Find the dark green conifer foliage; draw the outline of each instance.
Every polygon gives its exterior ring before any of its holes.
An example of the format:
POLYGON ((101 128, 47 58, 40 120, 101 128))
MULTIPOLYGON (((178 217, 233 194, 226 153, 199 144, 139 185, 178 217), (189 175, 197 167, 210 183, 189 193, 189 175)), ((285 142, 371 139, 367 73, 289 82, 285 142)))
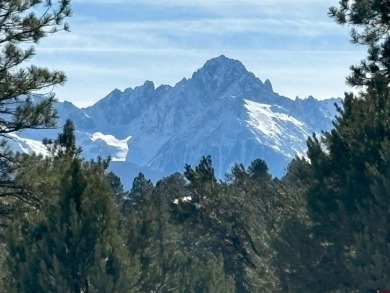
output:
POLYGON ((353 234, 355 243, 352 255, 350 261, 347 265, 348 270, 352 272, 353 284, 356 284, 358 289, 363 292, 371 290, 383 289, 387 288, 390 283, 390 259, 389 255, 390 249, 390 218, 389 214, 390 208, 390 184, 389 180, 390 170, 390 143, 387 137, 382 144, 381 152, 384 170, 381 172, 374 166, 368 167, 368 176, 372 179, 371 188, 371 196, 363 200, 357 207, 359 213, 356 219, 363 227, 353 234))
POLYGON ((142 205, 143 201, 145 201, 150 200, 154 189, 153 182, 152 184, 151 180, 145 178, 145 177, 142 173, 138 173, 140 174, 135 178, 134 177, 132 188, 130 191, 128 201, 133 205, 142 205))
POLYGON ((259 159, 255 159, 251 164, 248 169, 248 173, 249 173, 252 179, 262 181, 269 181, 272 177, 269 172, 267 164, 263 160, 259 159))
POLYGON ((390 77, 390 37, 389 33, 390 23, 390 6, 388 1, 380 0, 339 0, 339 6, 330 8, 329 14, 338 24, 352 27, 351 28, 352 43, 360 44, 368 46, 368 57, 362 61, 360 65, 351 67, 352 73, 347 80, 351 85, 360 87, 368 84, 373 75, 382 75, 389 79, 390 77))
POLYGON ((159 225, 159 209, 163 208, 157 205, 153 199, 154 191, 154 187, 150 180, 147 180, 141 172, 134 180, 132 188, 124 202, 122 209, 124 219, 123 222, 123 229, 126 236, 126 246, 131 255, 139 257, 141 273, 138 283, 141 291, 146 292, 153 292, 160 287, 163 282, 164 278, 161 271, 162 256, 160 252, 159 225))
POLYGON ((325 250, 313 235, 313 223, 310 221, 306 205, 307 203, 308 191, 313 181, 312 167, 306 159, 296 158, 289 164, 286 174, 278 184, 278 190, 283 202, 283 206, 281 210, 282 216, 280 219, 280 229, 272 237, 272 246, 276 253, 272 263, 277 272, 279 278, 280 286, 279 290, 285 292, 328 292, 334 287, 326 285, 329 272, 334 272, 333 267, 326 271, 319 264, 324 254, 326 254, 325 250))
POLYGON ((113 192, 114 196, 115 203, 118 210, 122 210, 124 205, 125 198, 129 197, 128 196, 128 192, 125 191, 123 187, 122 183, 119 177, 114 173, 110 171, 111 172, 106 173, 106 177, 109 184, 113 192))
POLYGON ((77 148, 71 142, 75 142, 74 133, 68 122, 63 130, 66 135, 59 135, 66 138, 55 146, 62 151, 56 153, 66 157, 71 162, 69 168, 63 171, 60 186, 58 203, 47 208, 43 217, 35 223, 30 223, 22 217, 15 220, 10 233, 8 245, 9 256, 8 261, 9 276, 8 284, 10 291, 25 292, 135 292, 138 278, 138 267, 136 259, 131 259, 124 246, 124 242, 118 230, 118 219, 113 196, 105 175, 103 165, 95 162, 88 163, 79 158, 77 148))
MULTIPOLYGON (((74 125, 72 121, 68 119, 63 127, 63 131, 58 136, 55 140, 44 138, 43 143, 51 154, 52 156, 59 157, 64 157, 69 159, 75 157, 79 156, 81 154, 82 150, 76 146, 76 139, 74 134, 75 130, 74 125)), ((101 158, 98 159, 101 161, 101 158)))
POLYGON ((195 257, 188 260, 188 264, 184 265, 182 270, 177 278, 178 285, 176 288, 176 292, 194 293, 200 292, 217 293, 232 293, 236 291, 233 279, 225 274, 223 258, 220 256, 216 256, 211 253, 205 253, 203 261, 195 257))
MULTIPOLYGON (((357 95, 346 93, 342 108, 338 108, 339 116, 335 119, 333 131, 324 133, 322 139, 314 136, 308 140, 308 155, 311 163, 309 170, 300 168, 309 179, 306 191, 302 190, 308 204, 308 219, 293 218, 287 221, 276 244, 282 266, 281 276, 284 289, 293 292, 370 292, 379 289, 386 289, 389 284, 388 272, 389 252, 388 225, 390 221, 389 212, 389 192, 387 188, 388 166, 388 141, 390 133, 390 98, 389 83, 390 79, 389 46, 390 42, 389 29, 389 2, 380 0, 341 0, 338 7, 332 7, 329 13, 339 24, 351 26, 352 42, 368 46, 368 57, 358 66, 352 66, 352 75, 347 79, 351 85, 365 88, 357 95), (287 247, 293 253, 289 256, 284 251, 287 247)), ((289 175, 286 179, 291 180, 294 176, 289 175)))
MULTIPOLYGON (((57 115, 53 108, 54 101, 53 86, 65 84, 66 76, 62 71, 52 71, 32 65, 24 66, 35 54, 34 46, 27 47, 26 44, 36 44, 43 38, 62 30, 69 30, 69 26, 63 21, 71 15, 70 0, 52 1, 9 0, 0 2, 0 117, 0 137, 9 137, 8 134, 26 129, 36 129, 53 127, 57 115), (50 93, 43 95, 34 95, 43 92, 50 93)), ((40 201, 13 181, 14 161, 13 155, 7 147, 6 143, 0 141, 0 216, 8 216, 18 210, 24 210, 25 205, 35 205, 40 201)))
MULTIPOLYGON (((311 161, 310 172, 304 169, 298 173, 299 182, 305 182, 304 177, 310 178, 306 191, 302 189, 304 198, 307 196, 309 217, 307 221, 294 217, 286 221, 278 248, 281 264, 285 268, 281 274, 285 288, 307 292, 330 292, 337 290, 344 292, 358 289, 364 292, 377 289, 379 284, 383 287, 385 283, 380 282, 381 271, 377 266, 381 267, 381 261, 387 262, 386 241, 379 239, 376 224, 383 225, 386 220, 376 222, 374 214, 377 214, 378 219, 389 219, 384 211, 389 195, 385 190, 377 195, 373 193, 372 186, 377 179, 370 170, 377 170, 376 174, 387 174, 383 153, 383 145, 389 134, 389 92, 386 80, 383 76, 379 75, 372 78, 366 92, 361 93, 358 98, 351 94, 346 94, 342 110, 339 108, 340 116, 334 121, 335 129, 324 134, 321 140, 314 136, 308 140, 308 155, 311 161), (374 253, 374 247, 378 249, 382 254, 374 253), (289 254, 283 253, 287 249, 294 253, 289 254), (358 253, 361 253, 359 262, 358 253)), ((293 177, 289 173, 287 178, 293 177)))
MULTIPOLYGON (((208 251, 208 247, 203 244, 207 242, 210 236, 206 228, 200 235, 198 230, 188 224, 181 215, 189 210, 193 213, 196 209, 193 204, 188 198, 191 194, 188 189, 193 190, 193 186, 187 187, 188 183, 181 174, 177 173, 161 180, 155 186, 141 174, 133 181, 133 186, 125 203, 124 213, 125 223, 124 227, 128 236, 127 246, 132 254, 139 256, 141 267, 141 276, 138 283, 142 292, 234 292, 234 282, 229 276, 225 274, 224 261, 216 250, 212 252, 208 251)), ((211 168, 205 168, 207 173, 212 174, 211 168)), ((202 168, 196 168, 199 173, 203 172, 202 168)), ((199 221, 195 220, 198 224, 203 225, 199 221)), ((195 173, 194 178, 200 175, 195 173)), ((189 220, 189 215, 185 218, 189 220)))
MULTIPOLYGON (((185 181, 182 175, 175 174, 157 183, 155 197, 160 208, 159 221, 159 236, 163 261, 162 266, 162 272, 165 277, 165 281, 161 292, 235 292, 235 286, 233 280, 225 271, 224 260, 221 256, 217 246, 222 247, 221 243, 217 243, 218 237, 212 234, 213 229, 209 226, 210 222, 205 216, 209 210, 206 206, 201 207, 192 195, 195 191, 193 185, 185 181), (183 214, 187 216, 179 216, 183 214)), ((199 172, 205 171, 209 174, 213 174, 211 159, 207 163, 207 168, 194 168, 199 172)), ((212 199, 202 202, 208 205, 212 199)), ((215 182, 213 193, 217 184, 215 182)), ((206 184, 211 181, 206 179, 206 184)), ((214 177, 205 177, 209 179, 214 177)))
MULTIPOLYGON (((363 242, 367 249, 378 240, 371 239, 374 243, 368 244, 369 238, 362 240, 363 234, 367 236, 374 232, 374 214, 377 213, 378 219, 385 215, 382 205, 386 202, 389 195, 386 191, 376 195, 381 197, 376 199, 371 188, 375 179, 370 173, 371 168, 376 169, 378 174, 382 175, 387 173, 387 168, 383 155, 383 146, 390 134, 389 122, 390 118, 390 98, 387 78, 382 75, 375 75, 370 81, 366 91, 357 98, 346 94, 342 115, 335 120, 335 130, 325 134, 323 145, 317 140, 309 140, 309 150, 308 154, 311 160, 314 172, 314 181, 310 190, 309 205, 311 217, 315 224, 315 235, 328 253, 321 263, 328 267, 325 271, 333 268, 333 276, 326 279, 331 283, 338 284, 339 288, 360 288, 361 281, 355 279, 357 272, 348 265, 356 257, 357 247, 362 248, 363 242), (328 151, 322 150, 324 145, 328 151)), ((366 271, 366 285, 370 278, 376 280, 378 271, 366 271)), ((372 255, 372 260, 366 259, 367 264, 373 262, 376 256, 372 255)), ((385 253, 381 258, 386 261, 389 254, 385 253)), ((367 287, 366 290, 373 290, 377 287, 367 287)), ((369 251, 365 251, 366 255, 370 255, 369 251)))
POLYGON ((283 177, 282 179, 285 183, 293 185, 295 185, 302 188, 303 190, 307 188, 312 181, 313 179, 312 171, 310 163, 304 158, 295 157, 290 163, 287 168, 286 173, 283 177))
POLYGON ((192 241, 197 243, 197 255, 205 255, 205 251, 210 251, 215 255, 219 254, 223 257, 225 273, 234 279, 237 292, 274 292, 277 288, 277 277, 274 270, 269 266, 274 252, 269 249, 270 237, 277 226, 280 218, 278 194, 264 161, 256 160, 247 170, 241 165, 237 165, 232 169, 232 173, 227 175, 228 183, 216 182, 213 176, 200 176, 198 173, 213 174, 212 169, 211 159, 205 161, 204 157, 194 170, 187 165, 185 175, 189 181, 188 190, 181 202, 179 197, 173 212, 183 215, 181 225, 186 228, 188 238, 185 243, 192 241), (197 178, 205 178, 203 182, 197 178))
POLYGON ((198 195, 203 192, 207 194, 211 192, 216 185, 217 180, 216 179, 214 169, 212 165, 212 160, 210 155, 206 156, 203 156, 200 161, 198 165, 193 170, 190 165, 185 165, 185 170, 184 175, 190 182, 192 187, 198 195))

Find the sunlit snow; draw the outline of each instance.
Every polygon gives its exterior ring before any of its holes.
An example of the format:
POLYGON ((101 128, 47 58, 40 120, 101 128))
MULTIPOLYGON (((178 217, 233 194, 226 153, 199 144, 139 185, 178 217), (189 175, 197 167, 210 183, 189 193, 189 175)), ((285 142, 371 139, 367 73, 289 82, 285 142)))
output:
POLYGON ((115 137, 112 135, 106 135, 100 132, 95 132, 97 133, 92 134, 91 139, 94 142, 98 140, 101 140, 105 142, 108 146, 112 146, 118 150, 117 152, 112 158, 113 161, 125 161, 128 151, 128 142, 131 138, 131 136, 130 136, 123 140, 119 140, 115 137))
POLYGON ((283 130, 280 126, 279 122, 283 121, 291 123, 298 128, 302 128, 304 124, 291 116, 283 113, 276 113, 271 110, 271 105, 258 103, 249 100, 245 100, 245 106, 249 112, 248 112, 251 119, 247 122, 256 128, 266 135, 272 137, 278 137, 283 134, 283 130))
POLYGON ((12 146, 14 150, 19 151, 25 153, 32 153, 46 155, 48 154, 46 147, 42 144, 42 142, 36 140, 24 138, 19 137, 16 133, 9 133, 11 134, 7 134, 13 139, 9 140, 10 145, 12 146))
POLYGON ((296 155, 302 156, 304 152, 305 147, 304 143, 309 133, 306 128, 304 123, 298 120, 292 116, 282 112, 286 112, 286 110, 279 106, 255 102, 250 100, 244 99, 245 104, 244 105, 248 112, 249 120, 246 121, 256 139, 259 143, 267 145, 276 151, 291 159, 296 155), (256 133, 258 131, 261 133, 256 133))
MULTIPOLYGON (((314 132, 318 133, 332 127, 331 120, 335 113, 334 104, 338 99, 319 101, 312 98, 291 100, 274 92, 270 81, 263 82, 251 73, 238 61, 221 56, 208 61, 188 79, 183 79, 174 86, 160 86, 156 88, 151 81, 146 81, 143 85, 122 91, 115 90, 94 105, 82 110, 67 102, 59 103, 57 107, 61 119, 60 126, 69 118, 73 121, 77 130, 76 136, 77 144, 82 147, 82 155, 86 160, 110 156, 114 162, 113 166, 125 183, 131 183, 130 173, 136 176, 139 172, 158 178, 183 170, 185 164, 197 165, 203 155, 211 155, 216 176, 222 178, 237 162, 247 166, 256 158, 265 159, 271 173, 275 176, 283 176, 287 165, 294 156, 305 156, 307 137, 314 132)), ((44 137, 57 138, 56 130, 50 131, 24 132, 17 135, 22 139, 13 141, 16 149, 28 152, 45 150, 39 141, 44 137)))

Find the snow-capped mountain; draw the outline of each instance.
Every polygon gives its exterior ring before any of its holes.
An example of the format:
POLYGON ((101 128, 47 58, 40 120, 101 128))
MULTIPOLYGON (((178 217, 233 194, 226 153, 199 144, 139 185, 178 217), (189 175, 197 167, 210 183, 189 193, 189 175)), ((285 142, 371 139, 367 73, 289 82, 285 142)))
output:
MULTIPOLYGON (((85 158, 110 155, 116 163, 114 169, 121 173, 138 170, 160 176, 183 170, 185 163, 197 164, 202 155, 212 155, 215 171, 221 178, 235 162, 247 165, 255 159, 261 158, 266 161, 273 175, 281 176, 290 160, 297 155, 304 155, 306 148, 306 139, 312 133, 330 129, 336 112, 333 103, 340 102, 339 98, 319 101, 312 97, 292 100, 275 93, 269 80, 263 82, 245 68, 239 61, 221 56, 210 60, 189 79, 183 79, 174 86, 162 85, 156 88, 152 81, 147 81, 141 86, 124 90, 115 90, 92 106, 80 109, 69 102, 58 103, 57 107, 60 117, 59 126, 68 118, 73 120, 77 129, 78 144, 83 148, 85 158)), ((46 136, 55 137, 54 130, 49 131, 30 131, 20 134, 14 145, 20 141, 20 148, 25 152, 30 144, 30 149, 41 151, 36 142, 46 136)), ((128 174, 120 177, 125 181, 131 180, 128 174)))

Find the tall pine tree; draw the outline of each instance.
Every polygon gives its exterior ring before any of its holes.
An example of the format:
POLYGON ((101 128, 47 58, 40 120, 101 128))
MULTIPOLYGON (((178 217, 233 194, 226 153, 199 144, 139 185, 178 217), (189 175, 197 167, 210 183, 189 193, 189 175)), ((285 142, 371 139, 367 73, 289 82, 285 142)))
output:
POLYGON ((138 278, 138 263, 135 259, 131 259, 121 235, 118 230, 119 225, 117 212, 112 191, 105 175, 103 165, 94 162, 88 163, 83 161, 76 150, 72 123, 67 123, 62 134, 57 141, 56 148, 62 151, 55 152, 64 156, 70 163, 68 168, 64 170, 60 179, 59 190, 59 198, 57 204, 48 206, 45 210, 45 214, 35 223, 31 223, 22 217, 15 219, 10 231, 8 246, 8 267, 9 271, 8 286, 11 291, 30 292, 135 292, 138 278), (65 133, 68 139, 62 141, 65 133))
MULTIPOLYGON (((52 71, 48 69, 28 64, 35 55, 35 45, 42 39, 63 30, 69 31, 69 26, 65 21, 72 13, 70 6, 70 0, 51 1, 43 0, 32 1, 28 0, 9 0, 0 2, 0 138, 10 139, 9 134, 27 129, 38 129, 54 127, 57 114, 53 107, 55 101, 53 87, 64 84, 66 80, 65 74, 61 71, 52 71)), ((26 206, 36 206, 40 199, 35 197, 21 185, 15 182, 15 157, 8 147, 6 140, 0 140, 0 221, 2 225, 15 212, 25 210, 26 206)))

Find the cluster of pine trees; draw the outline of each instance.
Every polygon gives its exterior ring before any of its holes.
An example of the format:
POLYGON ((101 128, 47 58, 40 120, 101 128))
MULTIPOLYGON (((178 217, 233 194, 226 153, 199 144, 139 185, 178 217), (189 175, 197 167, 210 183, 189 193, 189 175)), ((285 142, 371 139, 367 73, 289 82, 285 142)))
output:
MULTIPOLYGON (((67 121, 57 139, 43 141, 51 156, 14 154, 4 141, 0 145, 0 292, 259 292, 373 292, 390 289, 390 3, 383 0, 341 0, 338 7, 332 7, 329 13, 338 24, 350 26, 353 42, 368 46, 368 57, 352 69, 348 82, 361 90, 358 94, 346 93, 332 131, 308 138, 307 159, 297 158, 292 161, 282 179, 272 178, 264 161, 256 160, 247 168, 242 165, 234 166, 224 180, 216 180, 210 156, 203 157, 197 166, 185 165, 183 173, 175 173, 154 184, 141 174, 134 180, 131 190, 125 192, 117 175, 107 171, 109 159, 97 158, 93 161, 85 161, 76 143, 72 121, 67 121)), ((33 66, 22 68, 22 64, 34 55, 34 49, 23 46, 27 42, 37 42, 42 38, 68 28, 63 19, 71 15, 70 1, 8 0, 0 2, 0 135, 4 137, 18 130, 52 127, 56 118, 53 95, 30 96, 36 91, 62 84, 66 79, 63 73, 33 66)))

